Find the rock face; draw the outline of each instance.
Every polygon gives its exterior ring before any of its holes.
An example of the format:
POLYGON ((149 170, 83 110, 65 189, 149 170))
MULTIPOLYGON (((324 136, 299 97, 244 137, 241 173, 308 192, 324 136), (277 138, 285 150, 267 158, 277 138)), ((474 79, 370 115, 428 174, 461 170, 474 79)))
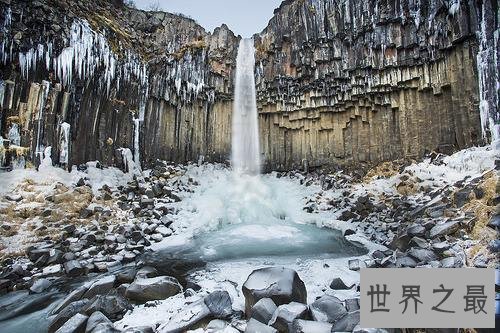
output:
MULTIPOLYGON (((21 145, 26 159, 39 163, 36 152, 43 152, 43 147, 52 146, 52 160, 61 165, 72 165, 98 159, 102 164, 130 168, 131 160, 151 163, 161 156, 166 159, 176 161, 197 160, 199 156, 218 161, 227 159, 230 148, 230 119, 232 108, 233 73, 239 39, 224 25, 208 33, 193 20, 183 16, 159 12, 148 12, 126 7, 118 1, 21 0, 13 2, 0 2, 0 36, 2 40, 0 72, 0 133, 6 138, 19 136, 14 148, 21 145), (8 135, 13 127, 16 134, 8 135)), ((19 151, 12 150, 11 155, 19 155, 19 151)))
MULTIPOLYGON (((305 1, 284 1, 264 31, 255 37, 258 54, 257 83, 262 143, 269 167, 300 167, 306 159, 309 166, 349 162, 374 162, 402 157, 417 157, 430 150, 447 151, 468 146, 481 139, 479 101, 491 108, 489 117, 498 124, 498 97, 486 98, 495 90, 485 87, 478 88, 477 60, 478 44, 475 34, 483 29, 481 36, 489 36, 500 28, 494 18, 496 0, 479 2, 430 0, 372 1, 309 0, 305 1)), ((500 51, 483 38, 482 55, 494 63, 494 54, 500 51)), ((486 72, 478 76, 494 78, 499 68, 491 69, 487 62, 481 60, 486 72)), ((483 124, 492 125, 482 114, 483 124)))
MULTIPOLYGON (((403 157, 418 157, 430 149, 447 152, 499 137, 498 86, 497 46, 498 26, 496 1, 432 0, 420 1, 286 0, 276 11, 267 28, 254 38, 257 51, 256 76, 262 149, 267 169, 282 169, 350 163, 374 162, 403 157)), ((139 164, 150 165, 158 158, 180 162, 198 160, 227 161, 230 150, 231 119, 235 63, 239 39, 224 25, 209 33, 188 17, 160 12, 147 12, 123 6, 123 1, 18 0, 0 1, 0 133, 5 139, 1 148, 1 166, 30 161, 39 164, 45 147, 52 146, 51 156, 57 165, 69 166, 93 160, 130 170, 139 164)))

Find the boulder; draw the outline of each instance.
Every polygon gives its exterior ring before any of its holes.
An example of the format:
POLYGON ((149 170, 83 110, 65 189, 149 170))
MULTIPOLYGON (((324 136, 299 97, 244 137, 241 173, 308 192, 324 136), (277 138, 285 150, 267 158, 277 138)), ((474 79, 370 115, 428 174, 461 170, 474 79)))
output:
POLYGON ((360 263, 359 259, 350 259, 352 260, 348 260, 348 265, 349 269, 355 271, 359 271, 360 269, 360 263))
POLYGON ((137 271, 136 276, 138 278, 152 278, 158 276, 158 272, 154 267, 148 266, 144 266, 146 267, 143 267, 137 271))
POLYGON ((57 333, 84 333, 85 331, 86 324, 88 317, 85 315, 81 314, 77 313, 79 314, 76 314, 72 317, 59 328, 56 332, 57 333))
POLYGON ((314 301, 309 307, 312 318, 316 321, 327 322, 333 323, 342 317, 347 314, 347 310, 339 299, 333 296, 327 295, 323 295, 323 296, 314 301))
POLYGON ((251 309, 250 317, 255 319, 262 323, 267 324, 272 318, 277 308, 276 304, 269 298, 261 298, 251 309))
POLYGON ((220 319, 224 319, 230 317, 233 312, 232 305, 232 301, 228 292, 218 290, 220 291, 214 291, 204 298, 205 305, 209 308, 211 315, 215 318, 220 319))
POLYGON ((415 236, 420 237, 425 235, 426 229, 425 227, 420 224, 416 223, 414 223, 408 227, 406 231, 409 236, 415 236))
POLYGON ((167 276, 159 276, 161 277, 149 278, 137 278, 127 289, 125 295, 128 299, 139 303, 143 303, 154 300, 162 300, 170 297, 182 292, 182 287, 175 278, 167 276))
POLYGON ((438 258, 434 252, 430 250, 426 249, 416 248, 412 248, 408 251, 408 255, 410 256, 419 262, 422 262, 427 263, 431 261, 437 260, 438 258))
POLYGON ((447 221, 449 222, 445 222, 437 224, 430 230, 430 238, 435 238, 437 237, 449 235, 455 233, 459 228, 459 221, 447 221))
POLYGON ((275 328, 280 332, 290 332, 291 330, 293 321, 297 319, 305 319, 308 309, 306 305, 301 303, 296 302, 292 302, 284 305, 279 305, 269 323, 269 325, 275 328))
POLYGON ((290 333, 330 333, 332 330, 333 324, 325 322, 312 321, 300 319, 295 319, 292 326, 290 333))
POLYGON ((248 318, 251 312, 251 308, 262 298, 271 298, 276 305, 288 304, 293 301, 306 304, 307 296, 305 285, 298 275, 294 270, 282 267, 268 267, 255 270, 249 275, 242 288, 245 299, 245 311, 248 318))
POLYGON ((123 271, 116 274, 116 279, 119 284, 128 283, 129 283, 133 282, 136 276, 137 272, 137 270, 133 267, 128 267, 123 271))
POLYGON ((355 285, 353 284, 347 285, 342 278, 338 277, 337 277, 333 279, 330 285, 330 288, 336 290, 345 290, 350 289, 355 285))
POLYGON ((159 327, 157 331, 161 333, 179 333, 184 332, 188 330, 196 324, 202 320, 210 316, 211 313, 209 308, 205 304, 204 300, 200 300, 200 301, 187 305, 182 311, 172 317, 168 322, 163 325, 159 327))
POLYGON ((88 333, 93 332, 96 327, 100 324, 112 324, 112 323, 102 312, 98 311, 97 311, 93 313, 92 313, 88 319, 87 322, 85 332, 88 333))
POLYGON ((71 260, 64 263, 64 268, 67 275, 71 277, 76 277, 84 274, 85 270, 81 264, 78 260, 71 260))
POLYGON ((343 317, 336 321, 332 329, 332 332, 350 332, 359 324, 360 320, 360 311, 358 310, 349 313, 343 317))
POLYGON ((274 328, 270 326, 264 324, 252 318, 248 321, 245 331, 245 333, 278 333, 278 331, 274 328))
POLYGON ((97 311, 101 312, 107 317, 112 320, 116 320, 120 318, 126 311, 132 308, 128 302, 122 297, 117 295, 113 296, 108 296, 98 295, 91 299, 82 311, 89 315, 97 311))
POLYGON ((114 275, 110 275, 102 278, 94 282, 90 287, 85 293, 82 298, 92 299, 94 296, 98 295, 102 295, 108 293, 113 287, 116 279, 114 275))
POLYGON ((69 304, 64 308, 54 317, 50 323, 48 328, 48 332, 51 333, 56 332, 59 328, 63 326, 63 324, 75 315, 84 311, 84 308, 88 305, 89 301, 86 299, 83 300, 75 301, 69 304))
POLYGON ((50 280, 44 278, 36 280, 30 288, 30 292, 33 293, 40 293, 44 291, 52 286, 52 282, 50 280))
POLYGON ((67 297, 62 300, 59 304, 52 312, 52 314, 56 314, 58 313, 68 305, 73 302, 81 299, 83 295, 88 289, 90 285, 91 284, 86 284, 84 285, 79 287, 70 293, 67 297))

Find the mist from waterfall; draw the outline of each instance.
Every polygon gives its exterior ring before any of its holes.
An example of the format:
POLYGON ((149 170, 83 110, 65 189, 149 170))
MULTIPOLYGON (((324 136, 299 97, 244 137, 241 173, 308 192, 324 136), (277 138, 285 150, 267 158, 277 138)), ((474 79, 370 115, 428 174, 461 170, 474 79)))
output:
POLYGON ((243 173, 255 175, 260 173, 260 156, 259 141, 258 118, 256 102, 256 94, 254 73, 255 63, 255 52, 253 39, 246 38, 240 41, 237 58, 235 93, 233 112, 232 135, 232 158, 231 162, 233 169, 238 173, 243 173))

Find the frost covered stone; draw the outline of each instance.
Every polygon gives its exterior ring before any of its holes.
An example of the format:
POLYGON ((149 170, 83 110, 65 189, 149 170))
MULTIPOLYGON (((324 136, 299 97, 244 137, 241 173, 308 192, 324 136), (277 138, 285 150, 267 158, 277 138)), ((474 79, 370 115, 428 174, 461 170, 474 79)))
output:
POLYGON ((309 307, 312 318, 316 321, 328 322, 333 323, 342 317, 347 314, 347 310, 339 299, 333 296, 328 295, 324 295, 318 299, 313 302, 309 307))
POLYGON ((262 298, 251 308, 251 312, 250 316, 260 322, 267 324, 272 319, 273 315, 277 308, 276 304, 269 298, 262 298))
POLYGON ((275 328, 281 332, 287 332, 291 331, 292 322, 296 319, 304 319, 307 314, 307 306, 304 304, 295 302, 291 302, 291 303, 279 306, 273 315, 273 317, 269 323, 269 325, 275 328))
POLYGON ((298 319, 293 321, 291 332, 296 333, 331 333, 333 325, 331 323, 314 321, 304 320, 302 319, 298 319))
POLYGON ((271 298, 276 305, 288 304, 293 301, 301 303, 306 303, 307 298, 307 294, 304 282, 300 278, 294 270, 282 267, 268 267, 255 270, 249 275, 242 288, 245 299, 245 310, 247 317, 251 315, 251 309, 257 301, 263 298, 271 298))
POLYGON ((175 278, 167 276, 159 276, 161 277, 149 278, 137 278, 127 289, 125 295, 128 299, 141 303, 154 300, 160 300, 168 298, 182 292, 182 287, 175 278))
POLYGON ((278 331, 274 328, 270 326, 264 324, 252 318, 248 322, 246 329, 245 328, 245 333, 277 333, 278 331))

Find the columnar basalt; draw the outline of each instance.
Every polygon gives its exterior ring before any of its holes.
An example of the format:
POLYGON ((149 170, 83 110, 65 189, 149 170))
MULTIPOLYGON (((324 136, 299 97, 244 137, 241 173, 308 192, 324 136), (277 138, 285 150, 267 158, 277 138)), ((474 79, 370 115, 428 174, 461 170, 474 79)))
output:
MULTIPOLYGON (((230 142, 230 125, 233 71, 239 39, 224 25, 209 34, 193 20, 184 16, 158 12, 146 12, 126 7, 119 1, 6 1, 1 1, 0 16, 1 40, 0 115, 1 133, 5 138, 13 127, 20 128, 20 145, 28 152, 26 158, 38 164, 43 156, 44 147, 52 146, 52 160, 67 165, 79 164, 91 160, 98 160, 107 165, 126 166, 132 162, 149 165, 159 158, 182 162, 197 159, 201 156, 218 161, 229 158, 230 142)), ((3 142, 10 152, 18 147, 12 142, 3 142)))
POLYGON ((255 36, 260 66, 257 72, 258 98, 263 145, 268 168, 295 168, 306 164, 312 166, 365 162, 372 163, 402 157, 415 159, 432 150, 447 152, 480 143, 498 135, 493 123, 498 123, 498 96, 491 87, 498 81, 498 25, 494 13, 498 11, 496 1, 447 1, 425 0, 371 1, 310 0, 306 1, 285 1, 262 33, 255 36), (478 64, 478 35, 483 37, 484 59, 478 64), (478 66, 480 70, 479 78, 487 77, 483 86, 478 89, 478 66), (482 109, 484 137, 481 131, 479 105, 482 109), (495 41, 486 37, 496 35, 495 41))
MULTIPOLYGON (((267 28, 254 36, 257 62, 256 76, 261 145, 265 170, 376 162, 398 158, 418 158, 431 149, 446 152, 499 139, 498 80, 498 3, 493 0, 372 0, 363 2, 351 0, 286 0, 275 12, 267 28)), ((121 1, 17 0, 0 0, 0 133, 2 137, 0 166, 40 162, 46 147, 51 146, 52 160, 65 167, 93 160, 130 169, 151 166, 157 158, 179 162, 205 160, 225 162, 229 160, 231 141, 231 123, 236 55, 240 38, 223 25, 210 34, 189 17, 161 12, 147 12, 127 7, 121 1)))

